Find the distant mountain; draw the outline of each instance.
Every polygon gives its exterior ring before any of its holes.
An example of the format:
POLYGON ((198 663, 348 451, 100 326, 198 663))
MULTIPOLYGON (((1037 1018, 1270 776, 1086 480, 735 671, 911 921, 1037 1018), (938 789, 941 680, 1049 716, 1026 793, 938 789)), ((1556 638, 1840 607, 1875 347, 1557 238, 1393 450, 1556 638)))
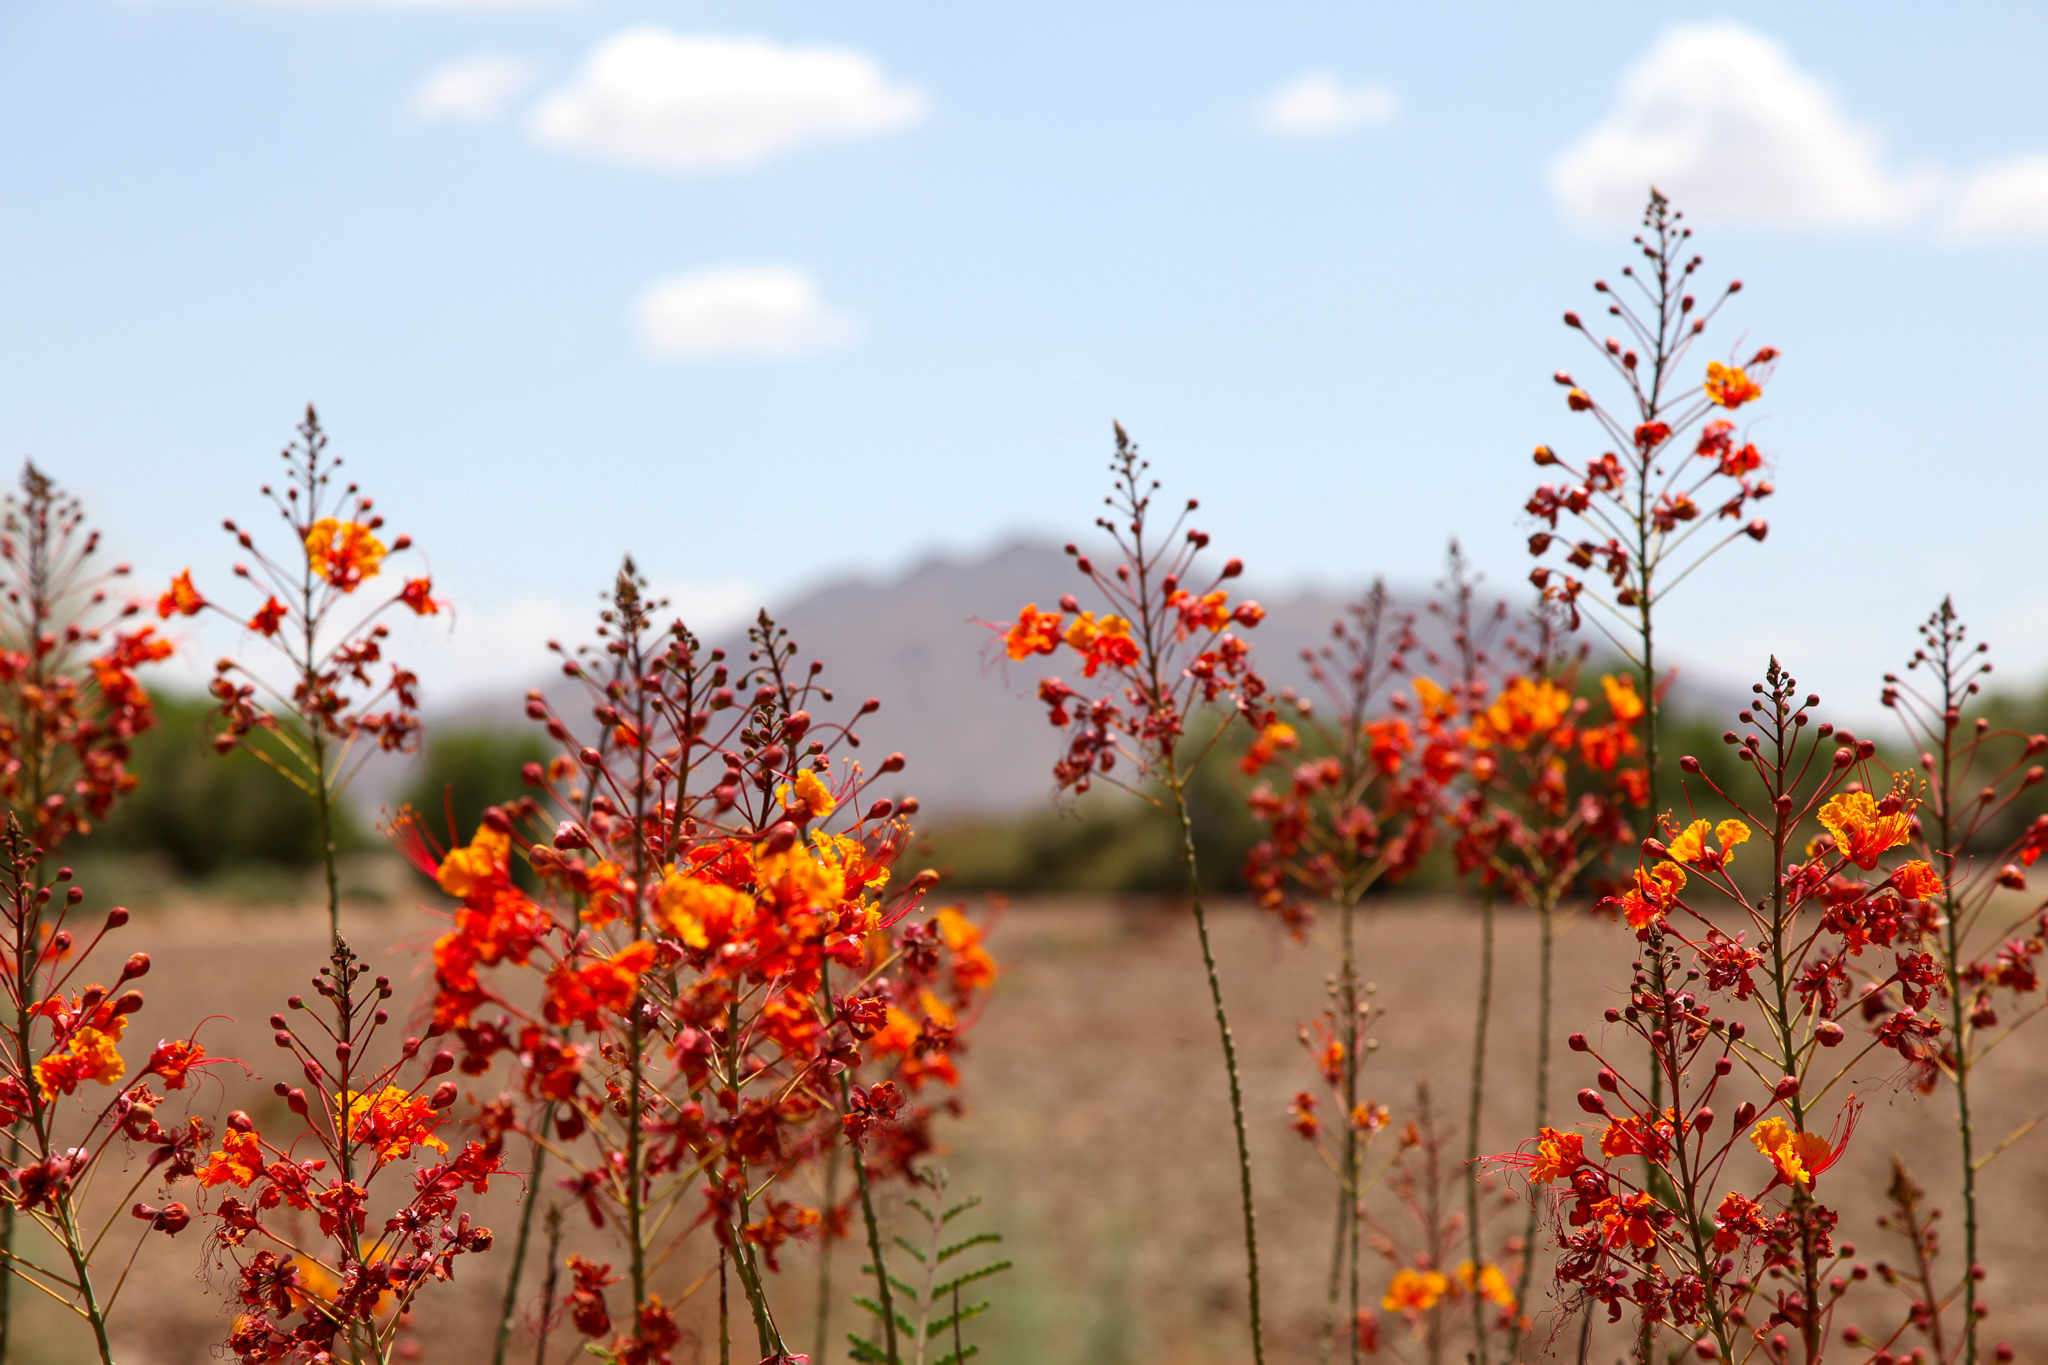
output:
MULTIPOLYGON (((797 645, 800 665, 816 659, 826 664, 820 680, 834 691, 836 701, 819 714, 848 715, 867 697, 879 698, 882 709, 859 724, 860 756, 872 766, 894 750, 907 755, 899 794, 914 794, 935 818, 1015 812, 1046 800, 1052 791, 1051 764, 1062 746, 1034 696, 1038 680, 1059 669, 1042 657, 1017 665, 1006 659, 996 632, 976 621, 1011 621, 1027 601, 1050 610, 1065 591, 1088 595, 1070 557, 1051 544, 1020 541, 975 557, 935 556, 889 578, 843 578, 770 610, 797 645)), ((1263 624, 1248 634, 1261 670, 1276 687, 1308 685, 1301 653, 1324 642, 1346 599, 1333 591, 1303 591, 1265 596, 1253 584, 1239 584, 1233 597, 1258 599, 1268 610, 1263 624)), ((1399 605, 1416 612, 1424 649, 1410 660, 1413 670, 1443 675, 1425 656, 1447 642, 1441 626, 1424 610, 1421 592, 1397 591, 1399 605)), ((473 703, 437 722, 522 724, 517 700, 522 693, 473 703)), ((405 775, 394 769, 361 793, 373 804, 398 789, 405 775)), ((581 700, 557 677, 548 688, 562 704, 581 710, 581 700)), ((747 649, 743 630, 716 641, 737 661, 747 649)))

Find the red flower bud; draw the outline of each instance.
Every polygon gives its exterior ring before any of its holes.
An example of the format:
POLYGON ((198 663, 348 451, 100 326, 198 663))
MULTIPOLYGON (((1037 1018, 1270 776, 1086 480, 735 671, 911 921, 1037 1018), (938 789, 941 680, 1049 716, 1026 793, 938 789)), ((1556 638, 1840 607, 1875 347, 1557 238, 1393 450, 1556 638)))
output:
POLYGON ((1578 1092, 1578 1102, 1581 1108, 1588 1113, 1605 1116, 1608 1111, 1604 1100, 1598 1092, 1589 1087, 1578 1092))

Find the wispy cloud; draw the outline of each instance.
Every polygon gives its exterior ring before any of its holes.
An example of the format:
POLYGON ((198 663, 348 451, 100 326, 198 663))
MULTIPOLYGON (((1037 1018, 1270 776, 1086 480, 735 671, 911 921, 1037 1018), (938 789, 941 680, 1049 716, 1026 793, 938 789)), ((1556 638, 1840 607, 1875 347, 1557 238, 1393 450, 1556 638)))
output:
POLYGON ((644 291, 633 307, 634 321, 645 352, 660 359, 693 360, 735 355, 786 356, 811 352, 849 342, 858 330, 856 320, 828 306, 809 273, 788 265, 712 267, 659 280, 644 291))
POLYGON ((544 145, 658 170, 696 171, 747 166, 812 142, 882 133, 912 126, 926 115, 930 102, 921 90, 891 81, 871 57, 845 48, 787 47, 758 38, 681 35, 654 24, 618 32, 591 52, 570 84, 546 96, 530 115, 529 130, 544 145))
POLYGON ((1385 85, 1369 83, 1348 86, 1327 72, 1310 72, 1270 93, 1255 109, 1255 122, 1268 133, 1291 138, 1323 138, 1363 127, 1387 124, 1399 115, 1400 103, 1397 93, 1385 85))
POLYGON ((2002 244, 2048 239, 2048 154, 2033 154, 1995 163, 1961 177, 1954 202, 1944 225, 1950 240, 1968 244, 2002 244))
POLYGON ((481 126, 500 122, 513 104, 538 81, 538 73, 532 63, 503 53, 479 53, 433 69, 419 82, 406 104, 411 117, 422 122, 457 122, 481 126))

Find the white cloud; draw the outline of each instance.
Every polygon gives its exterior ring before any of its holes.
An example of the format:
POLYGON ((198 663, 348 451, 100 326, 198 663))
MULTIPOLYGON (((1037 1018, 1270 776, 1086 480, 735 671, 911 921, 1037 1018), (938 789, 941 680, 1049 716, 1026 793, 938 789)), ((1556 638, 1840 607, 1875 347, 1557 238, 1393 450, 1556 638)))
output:
POLYGON ((501 53, 481 53, 435 68, 422 79, 407 102, 410 115, 421 122, 458 122, 482 126, 500 121, 515 101, 533 87, 538 75, 530 62, 501 53))
POLYGON ((2035 153, 1987 166, 1963 178, 1944 226, 1951 240, 1969 243, 2007 243, 2048 238, 2048 155, 2035 153))
POLYGON ((1255 112, 1255 121, 1265 131, 1285 137, 1310 138, 1329 136, 1359 127, 1389 123, 1399 114, 1399 96, 1385 85, 1369 84, 1348 87, 1326 72, 1312 72, 1286 84, 1261 101, 1255 112))
POLYGON ((1795 65, 1781 44, 1743 25, 1723 22, 1672 27, 1625 74, 1613 109, 1551 166, 1550 187, 1569 216, 1586 225, 1608 226, 1637 219, 1649 186, 1655 184, 1690 213, 1733 221, 1786 226, 1858 226, 1896 222, 1912 214, 1934 188, 1933 174, 1900 172, 1887 164, 1881 136, 1851 120, 1828 85, 1795 65))
POLYGON ((914 124, 926 114, 929 102, 921 90, 892 83, 871 57, 846 49, 784 47, 763 39, 681 35, 652 24, 620 31, 592 51, 571 83, 546 97, 530 115, 532 136, 544 144, 656 169, 690 171, 749 165, 809 142, 887 132, 914 124))
POLYGON ((850 341, 857 330, 855 320, 827 306, 809 274, 788 266, 731 266, 705 269, 660 280, 644 291, 634 306, 635 324, 646 352, 664 359, 699 359, 727 355, 795 355, 850 341))

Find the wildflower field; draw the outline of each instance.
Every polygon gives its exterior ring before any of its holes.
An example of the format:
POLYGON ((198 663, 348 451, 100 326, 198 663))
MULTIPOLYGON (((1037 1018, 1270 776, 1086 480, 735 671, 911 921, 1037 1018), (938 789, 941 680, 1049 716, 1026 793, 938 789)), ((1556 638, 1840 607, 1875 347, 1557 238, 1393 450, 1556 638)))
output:
POLYGON ((1048 744, 1051 801, 1118 787, 1172 824, 1185 891, 1163 902, 1016 902, 954 894, 921 838, 915 765, 861 746, 861 725, 890 699, 852 697, 764 610, 740 650, 711 647, 624 561, 583 639, 554 645, 563 685, 525 703, 541 756, 474 823, 406 804, 382 811, 378 832, 417 873, 400 905, 351 901, 339 865, 347 788, 374 756, 419 748, 421 680, 393 657, 393 623, 446 611, 423 557, 347 474, 310 407, 266 487, 267 516, 224 522, 241 558, 229 580, 137 584, 45 470, 25 469, 0 535, 0 904, 0 1125, 0 1360, 864 1363, 954 1365, 964 1360, 1969 1362, 2048 1358, 2048 1321, 2031 1292, 2044 1052, 2030 1041, 2048 914, 2028 890, 2048 822, 2035 813, 2048 739, 1993 723, 1988 649, 1939 596, 1902 622, 1887 734, 1851 733, 1798 680, 1797 640, 1767 660, 1708 751, 1672 752, 1665 598, 1739 580, 1776 478, 1798 478, 1798 456, 1758 444, 1776 349, 1719 339, 1769 322, 1704 266, 1680 211, 1653 190, 1627 261, 1565 319, 1559 431, 1498 501, 1532 556, 1528 584, 1482 585, 1454 542, 1425 611, 1375 584, 1334 620, 1299 689, 1271 685, 1244 569, 1122 427, 1069 577, 962 624, 1048 744), (65 853, 137 790, 131 744, 157 722, 148 680, 206 613, 239 632, 209 685, 213 748, 271 768, 319 830, 319 895, 263 916, 196 904, 131 915, 75 876, 65 853), (1219 764, 1258 830, 1237 898, 1214 895, 1217 849, 1193 794, 1219 764))

